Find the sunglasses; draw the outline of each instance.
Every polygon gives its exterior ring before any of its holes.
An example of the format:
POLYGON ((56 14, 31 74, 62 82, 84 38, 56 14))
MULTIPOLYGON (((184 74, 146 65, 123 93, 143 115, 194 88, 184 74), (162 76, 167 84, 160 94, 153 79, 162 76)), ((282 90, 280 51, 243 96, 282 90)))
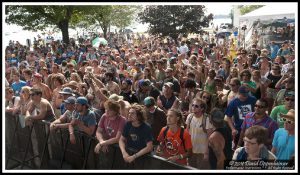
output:
POLYGON ((283 121, 288 123, 289 124, 294 124, 294 121, 289 120, 285 118, 282 118, 283 121))
POLYGON ((30 96, 34 96, 38 94, 35 93, 31 93, 33 94, 30 94, 30 96))
POLYGON ((196 105, 197 104, 192 104, 192 107, 199 108, 204 108, 206 106, 204 104, 196 105))
POLYGON ((292 98, 285 98, 286 101, 289 101, 294 102, 296 100, 292 98))
POLYGON ((265 106, 260 105, 256 105, 254 106, 260 109, 265 108, 265 106))

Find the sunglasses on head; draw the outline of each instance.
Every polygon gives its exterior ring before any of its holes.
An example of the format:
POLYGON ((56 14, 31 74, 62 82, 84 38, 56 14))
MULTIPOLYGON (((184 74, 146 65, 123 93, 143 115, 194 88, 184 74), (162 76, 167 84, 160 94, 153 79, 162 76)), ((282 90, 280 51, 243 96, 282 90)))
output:
POLYGON ((283 121, 289 123, 290 124, 294 124, 294 121, 289 120, 285 118, 282 118, 283 121))

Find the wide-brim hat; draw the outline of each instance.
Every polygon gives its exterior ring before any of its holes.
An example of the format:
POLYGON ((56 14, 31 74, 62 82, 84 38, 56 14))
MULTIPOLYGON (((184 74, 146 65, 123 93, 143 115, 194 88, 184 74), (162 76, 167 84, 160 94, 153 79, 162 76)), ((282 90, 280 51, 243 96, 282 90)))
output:
POLYGON ((287 119, 291 121, 295 121, 295 110, 294 109, 290 109, 287 114, 282 114, 281 112, 280 117, 287 119))

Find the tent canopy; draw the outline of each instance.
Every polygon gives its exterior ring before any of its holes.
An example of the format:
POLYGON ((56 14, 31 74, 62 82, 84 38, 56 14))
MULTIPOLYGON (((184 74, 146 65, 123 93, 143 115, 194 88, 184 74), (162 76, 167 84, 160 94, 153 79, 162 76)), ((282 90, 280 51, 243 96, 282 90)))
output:
POLYGON ((281 19, 285 18, 290 19, 295 19, 296 13, 297 15, 297 10, 298 4, 296 3, 269 3, 271 4, 266 4, 266 5, 258 9, 244 15, 240 17, 240 22, 248 20, 254 21, 259 19, 260 20, 264 20, 281 19))

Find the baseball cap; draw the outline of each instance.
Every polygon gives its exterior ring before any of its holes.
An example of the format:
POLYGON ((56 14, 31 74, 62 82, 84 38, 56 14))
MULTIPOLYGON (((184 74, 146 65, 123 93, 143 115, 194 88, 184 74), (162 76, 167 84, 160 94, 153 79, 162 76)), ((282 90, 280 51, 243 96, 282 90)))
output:
POLYGON ((245 86, 240 86, 239 91, 239 93, 244 95, 247 96, 249 95, 249 91, 247 87, 245 86))
POLYGON ((216 123, 220 123, 224 122, 224 113, 219 109, 218 108, 214 108, 213 110, 212 108, 211 115, 211 121, 212 121, 216 123))
POLYGON ((60 94, 73 95, 73 91, 70 87, 67 87, 63 88, 63 90, 58 93, 60 94))
POLYGON ((155 101, 153 97, 146 97, 144 100, 144 105, 147 107, 153 106, 155 103, 155 101))
POLYGON ((150 86, 151 85, 151 81, 148 79, 143 79, 139 81, 139 85, 142 86, 150 86))
POLYGON ((72 96, 70 97, 69 97, 65 100, 62 102, 70 104, 75 104, 76 100, 76 98, 72 96))
POLYGON ((168 87, 172 88, 174 84, 171 82, 166 82, 166 84, 165 82, 163 86, 168 86, 168 87))
POLYGON ((89 106, 88 101, 86 97, 79 97, 76 99, 76 103, 79 104, 89 106))

